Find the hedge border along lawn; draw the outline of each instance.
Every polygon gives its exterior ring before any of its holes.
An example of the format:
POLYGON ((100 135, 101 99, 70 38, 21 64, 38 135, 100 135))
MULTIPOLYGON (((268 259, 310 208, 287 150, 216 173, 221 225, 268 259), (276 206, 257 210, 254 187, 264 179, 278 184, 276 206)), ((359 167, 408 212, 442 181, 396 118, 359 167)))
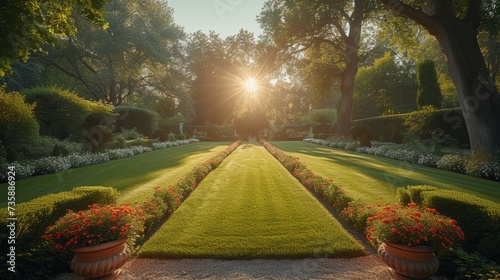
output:
MULTIPOLYGON (((120 193, 117 203, 141 201, 154 193, 154 187, 158 185, 166 185, 175 184, 178 179, 188 172, 197 164, 211 157, 231 144, 230 142, 216 143, 200 142, 174 148, 157 150, 127 158, 114 160, 93 165, 68 170, 64 172, 31 177, 16 182, 16 203, 25 202, 38 197, 63 191, 69 191, 76 187, 83 186, 110 186, 116 188, 120 193)), ((7 191, 0 193, 0 207, 7 207, 7 191)), ((7 189, 7 184, 1 184, 0 189, 7 189)))
POLYGON ((273 141, 273 145, 289 154, 297 157, 313 171, 322 177, 332 179, 340 184, 347 194, 354 199, 360 199, 368 204, 373 204, 389 202, 397 203, 396 191, 397 187, 405 187, 411 185, 430 185, 442 189, 458 191, 471 194, 498 203, 500 202, 500 184, 497 182, 437 169, 386 158, 335 149, 303 142, 295 142, 273 141))
POLYGON ((268 258, 339 257, 353 257, 366 255, 362 245, 346 232, 324 207, 261 146, 246 144, 239 147, 215 170, 206 177, 192 194, 170 218, 140 250, 138 256, 142 258, 212 258, 235 259, 268 258))

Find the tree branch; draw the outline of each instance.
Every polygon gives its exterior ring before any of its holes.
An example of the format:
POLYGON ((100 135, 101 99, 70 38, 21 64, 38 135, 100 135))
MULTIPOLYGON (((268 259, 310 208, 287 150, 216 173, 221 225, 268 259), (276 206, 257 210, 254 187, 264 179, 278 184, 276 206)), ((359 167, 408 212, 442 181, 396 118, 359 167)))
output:
POLYGON ((432 35, 435 31, 437 22, 423 12, 408 5, 398 0, 378 0, 383 4, 390 10, 396 13, 407 17, 413 20, 417 23, 425 27, 432 35))

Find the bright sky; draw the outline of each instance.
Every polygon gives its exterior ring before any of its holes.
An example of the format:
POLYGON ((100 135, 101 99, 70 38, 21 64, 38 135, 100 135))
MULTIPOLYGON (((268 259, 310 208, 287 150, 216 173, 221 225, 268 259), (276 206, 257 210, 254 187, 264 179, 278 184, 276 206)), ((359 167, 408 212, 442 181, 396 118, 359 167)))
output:
POLYGON ((175 23, 183 27, 187 33, 192 33, 200 30, 208 35, 209 29, 219 33, 221 38, 226 38, 227 36, 234 35, 242 28, 254 33, 256 39, 263 32, 256 20, 257 15, 259 15, 265 0, 168 0, 168 5, 174 9, 174 19, 175 23))

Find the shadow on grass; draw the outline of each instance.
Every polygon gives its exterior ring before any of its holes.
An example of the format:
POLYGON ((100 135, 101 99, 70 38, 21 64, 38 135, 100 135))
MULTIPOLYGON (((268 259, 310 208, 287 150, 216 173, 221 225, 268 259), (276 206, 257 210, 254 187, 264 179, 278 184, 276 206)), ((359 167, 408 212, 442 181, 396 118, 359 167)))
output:
POLYGON ((470 193, 483 198, 491 200, 495 202, 500 202, 500 184, 497 182, 451 172, 435 168, 428 167, 387 158, 365 154, 361 154, 354 152, 323 147, 312 144, 299 142, 275 142, 276 146, 289 153, 302 154, 306 156, 310 156, 322 161, 343 166, 353 170, 357 175, 361 175, 380 182, 384 181, 392 189, 399 187, 404 187, 410 185, 431 185, 439 188, 470 193))
MULTIPOLYGON (((210 154, 217 150, 216 148, 227 143, 209 143, 203 142, 149 152, 131 157, 68 170, 59 173, 37 176, 18 181, 16 183, 16 203, 21 203, 43 195, 65 191, 81 186, 108 186, 117 188, 120 192, 124 192, 139 185, 164 174, 173 168, 181 167, 184 164, 190 162, 190 158, 196 159, 205 154, 210 154)), ((5 207, 7 203, 7 191, 0 193, 0 207, 5 207)), ((1 184, 0 189, 7 189, 7 184, 1 184)))

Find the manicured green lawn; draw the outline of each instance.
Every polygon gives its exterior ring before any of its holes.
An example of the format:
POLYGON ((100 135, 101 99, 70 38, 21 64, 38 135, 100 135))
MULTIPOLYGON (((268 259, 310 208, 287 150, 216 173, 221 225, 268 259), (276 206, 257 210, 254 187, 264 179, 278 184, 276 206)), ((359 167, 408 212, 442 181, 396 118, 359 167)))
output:
POLYGON ((226 258, 231 259, 323 257, 327 256, 346 257, 365 255, 363 247, 350 236, 322 205, 272 157, 262 146, 245 144, 232 153, 220 166, 206 177, 199 186, 182 205, 139 251, 139 257, 151 257, 226 258))
MULTIPOLYGON (((62 173, 37 176, 21 180, 16 182, 16 203, 21 203, 46 194, 70 190, 79 186, 109 186, 117 188, 121 194, 119 203, 139 201, 152 194, 156 185, 169 185, 174 183, 197 164, 207 159, 226 147, 229 143, 214 143, 202 142, 182 146, 158 150, 123 159, 109 161, 104 163, 68 170, 62 173)), ((6 207, 7 191, 0 193, 0 207, 6 207)), ((7 184, 1 184, 0 189, 7 190, 7 184)))
POLYGON ((465 192, 500 203, 500 183, 437 169, 407 163, 391 159, 331 148, 304 142, 286 142, 276 141, 271 143, 289 154, 299 157, 313 172, 326 178, 332 179, 336 182, 342 184, 347 194, 354 198, 360 198, 367 203, 372 204, 384 202, 396 202, 396 188, 411 185, 430 185, 440 188, 465 192))

